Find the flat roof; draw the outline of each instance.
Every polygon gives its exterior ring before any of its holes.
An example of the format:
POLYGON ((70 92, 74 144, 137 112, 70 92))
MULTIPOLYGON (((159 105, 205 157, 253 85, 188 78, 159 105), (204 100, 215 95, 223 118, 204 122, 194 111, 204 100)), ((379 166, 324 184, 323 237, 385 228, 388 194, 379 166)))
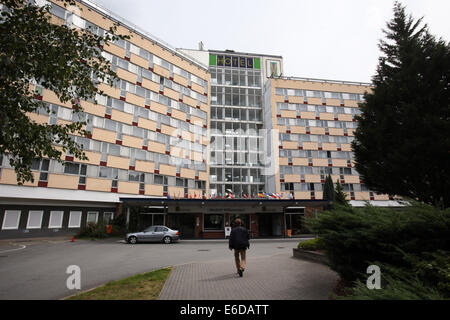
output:
POLYGON ((347 81, 341 80, 332 80, 328 79, 312 78, 298 77, 290 76, 292 77, 286 76, 281 76, 279 77, 267 77, 270 79, 292 80, 297 81, 301 81, 318 82, 336 84, 343 84, 352 85, 367 86, 372 87, 373 85, 374 84, 362 82, 347 81))

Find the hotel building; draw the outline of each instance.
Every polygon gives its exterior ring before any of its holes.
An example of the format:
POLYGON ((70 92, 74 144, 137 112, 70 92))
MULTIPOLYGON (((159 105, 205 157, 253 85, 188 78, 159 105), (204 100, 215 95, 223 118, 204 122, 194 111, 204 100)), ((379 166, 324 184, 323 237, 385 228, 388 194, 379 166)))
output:
POLYGON ((362 185, 353 165, 350 144, 356 124, 354 118, 364 92, 370 90, 370 84, 282 77, 283 61, 281 56, 244 53, 231 51, 177 49, 90 1, 76 1, 81 10, 63 7, 59 1, 51 0, 52 23, 93 31, 102 36, 116 21, 120 22, 119 34, 129 35, 130 39, 105 43, 102 54, 111 64, 119 79, 112 87, 104 83, 98 84, 107 96, 97 95, 95 101, 81 101, 82 114, 72 114, 71 104, 60 102, 54 93, 34 83, 35 97, 46 103, 54 113, 41 110, 27 115, 36 123, 63 124, 73 121, 87 120, 88 137, 73 136, 74 140, 83 145, 88 160, 80 160, 67 153, 62 157, 68 162, 65 166, 52 159, 36 159, 32 166, 34 181, 18 187, 14 170, 9 164, 9 155, 0 155, 0 238, 9 238, 75 234, 89 222, 109 222, 114 216, 138 214, 139 225, 163 224, 180 230, 182 237, 224 238, 224 228, 238 215, 255 236, 288 236, 304 232, 302 221, 305 214, 316 214, 323 209, 322 186, 326 174, 331 173, 334 182, 339 179, 353 204, 360 205, 362 200, 383 201, 382 205, 391 205, 386 196, 374 194, 362 185), (259 193, 278 193, 282 199, 256 199, 259 193))

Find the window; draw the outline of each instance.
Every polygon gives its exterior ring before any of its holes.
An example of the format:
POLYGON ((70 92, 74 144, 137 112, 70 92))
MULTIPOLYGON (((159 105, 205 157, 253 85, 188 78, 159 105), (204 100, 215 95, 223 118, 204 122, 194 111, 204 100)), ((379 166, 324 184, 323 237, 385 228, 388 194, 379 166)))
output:
POLYGON ((2 226, 2 230, 17 230, 19 226, 19 224, 21 212, 20 210, 6 210, 5 212, 2 226))
POLYGON ((63 216, 64 212, 62 211, 51 211, 50 216, 49 224, 48 228, 61 228, 62 226, 63 216))
POLYGON ((204 230, 223 230, 224 228, 224 218, 223 214, 204 214, 204 230))
POLYGON ((113 212, 104 212, 103 215, 103 220, 105 224, 110 224, 110 223, 113 218, 113 212))
POLYGON ((42 221, 43 211, 29 211, 27 225, 27 229, 40 229, 41 227, 42 221))
POLYGON ((82 212, 80 211, 70 211, 69 221, 68 226, 68 228, 79 228, 81 225, 81 220, 82 212))
POLYGON ((92 211, 87 213, 87 224, 92 223, 96 224, 98 220, 98 212, 92 212, 92 211))

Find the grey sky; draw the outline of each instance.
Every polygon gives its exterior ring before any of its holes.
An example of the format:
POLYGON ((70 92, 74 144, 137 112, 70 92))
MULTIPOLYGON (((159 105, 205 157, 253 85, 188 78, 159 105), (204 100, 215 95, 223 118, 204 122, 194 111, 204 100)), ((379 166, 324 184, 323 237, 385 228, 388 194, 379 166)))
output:
MULTIPOLYGON (((203 41, 206 48, 219 50, 230 49, 243 52, 272 54, 284 56, 284 75, 292 76, 370 82, 378 60, 379 53, 377 45, 383 34, 381 30, 392 17, 393 0, 218 0, 91 0, 124 18, 175 47, 197 49, 199 41, 203 41)), ((417 18, 424 16, 424 20, 429 26, 431 33, 450 41, 450 24, 447 16, 450 11, 450 0, 403 0, 402 3, 407 6, 407 11, 417 18)))

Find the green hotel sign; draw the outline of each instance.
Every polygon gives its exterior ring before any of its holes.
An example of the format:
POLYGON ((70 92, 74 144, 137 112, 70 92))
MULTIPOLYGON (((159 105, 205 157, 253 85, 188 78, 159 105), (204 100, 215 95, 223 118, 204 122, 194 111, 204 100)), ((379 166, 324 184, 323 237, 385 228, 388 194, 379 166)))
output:
POLYGON ((209 66, 215 66, 232 67, 239 68, 260 69, 261 65, 260 58, 256 58, 237 56, 219 55, 209 54, 209 66))

